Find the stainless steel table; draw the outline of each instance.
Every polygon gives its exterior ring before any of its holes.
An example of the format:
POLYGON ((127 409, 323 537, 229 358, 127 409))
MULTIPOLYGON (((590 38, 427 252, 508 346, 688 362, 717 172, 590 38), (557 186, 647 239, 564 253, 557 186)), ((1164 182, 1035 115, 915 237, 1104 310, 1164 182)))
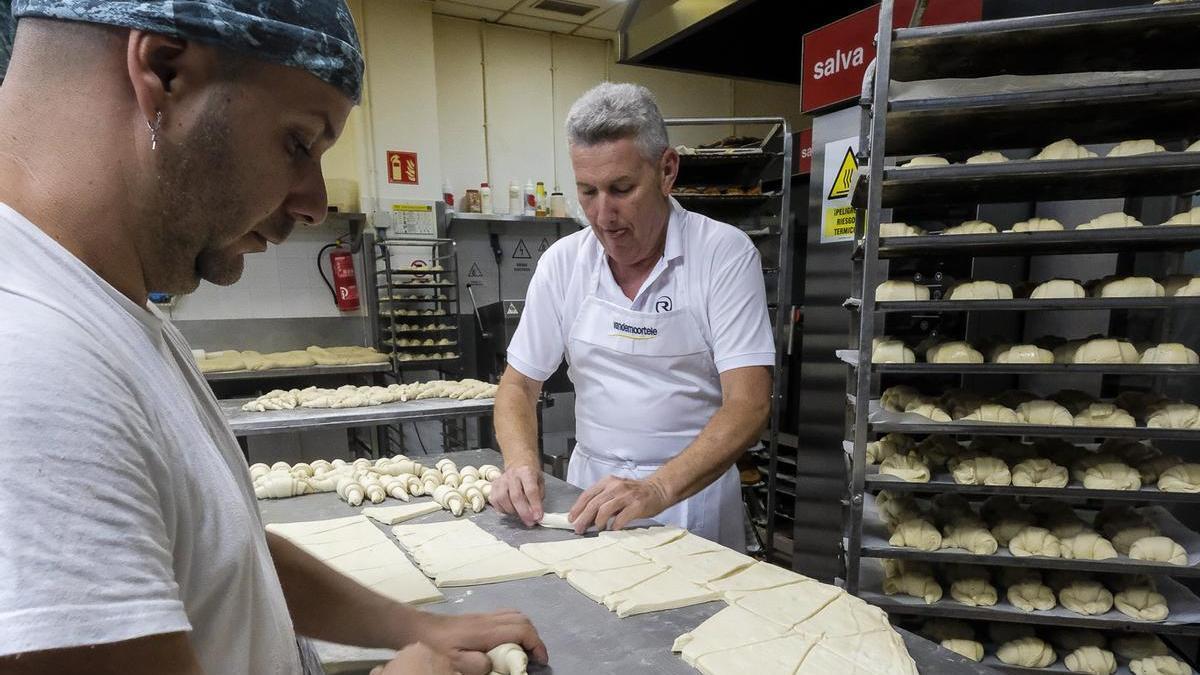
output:
MULTIPOLYGON (((680 609, 620 618, 552 574, 538 578, 471 587, 442 589, 447 601, 426 607, 431 612, 457 614, 515 608, 529 615, 548 646, 552 667, 530 668, 533 674, 586 675, 693 674, 697 672, 669 651, 676 637, 690 630, 726 606, 724 602, 712 602, 680 609)), ((288 522, 342 517, 359 512, 329 493, 259 503, 265 522, 288 522)), ((969 662, 927 640, 899 630, 922 673, 942 675, 989 675, 996 671, 969 662)), ((470 517, 479 526, 514 547, 525 543, 568 539, 575 535, 564 531, 525 527, 517 520, 488 509, 470 517)), ((318 649, 324 661, 364 663, 386 659, 389 652, 318 643, 318 649)), ((545 511, 567 511, 581 491, 547 474, 545 511)), ((481 450, 415 458, 431 466, 444 456, 461 465, 501 464, 498 452, 481 450)), ((420 523, 452 519, 447 512, 440 512, 412 521, 420 523)), ((351 672, 331 667, 330 672, 351 672)), ((390 536, 390 528, 379 526, 390 536)))
POLYGON ((240 407, 253 398, 221 399, 220 407, 236 436, 241 437, 304 430, 345 428, 380 425, 398 422, 411 422, 491 415, 494 407, 494 399, 460 401, 451 399, 428 399, 416 401, 399 402, 367 407, 334 409, 322 408, 305 408, 260 412, 243 412, 240 407))

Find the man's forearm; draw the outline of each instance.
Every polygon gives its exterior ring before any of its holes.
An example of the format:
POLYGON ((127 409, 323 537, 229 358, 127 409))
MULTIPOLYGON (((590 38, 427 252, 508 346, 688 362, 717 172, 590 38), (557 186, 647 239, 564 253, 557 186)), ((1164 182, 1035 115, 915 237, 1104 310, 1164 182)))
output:
POLYGON ((416 640, 420 612, 376 593, 334 570, 284 538, 267 532, 268 543, 294 625, 298 634, 328 641, 359 646, 398 649, 416 640))
POLYGON ((538 465, 538 446, 537 442, 538 426, 536 411, 536 403, 537 393, 530 390, 518 380, 522 377, 511 372, 506 372, 500 383, 495 402, 493 415, 496 437, 506 467, 522 464, 538 465))

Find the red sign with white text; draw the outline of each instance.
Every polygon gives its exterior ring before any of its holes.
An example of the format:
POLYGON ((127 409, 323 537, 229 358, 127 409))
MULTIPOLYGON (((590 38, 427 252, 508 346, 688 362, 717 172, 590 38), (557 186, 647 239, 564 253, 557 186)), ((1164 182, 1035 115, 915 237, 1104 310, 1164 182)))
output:
MULTIPOLYGON (((877 31, 880 7, 875 5, 809 33, 803 37, 802 61, 804 76, 801 110, 806 113, 859 97, 866 68, 875 56, 874 38, 877 31)), ((980 20, 982 13, 982 0, 930 0, 921 25, 938 25, 980 20)), ((907 26, 912 16, 917 0, 896 0, 893 27, 907 26)))
POLYGON ((386 157, 388 172, 388 182, 395 184, 410 184, 415 185, 419 183, 417 152, 387 151, 386 157))
POLYGON ((812 128, 799 131, 793 136, 793 175, 810 174, 812 161, 812 128))

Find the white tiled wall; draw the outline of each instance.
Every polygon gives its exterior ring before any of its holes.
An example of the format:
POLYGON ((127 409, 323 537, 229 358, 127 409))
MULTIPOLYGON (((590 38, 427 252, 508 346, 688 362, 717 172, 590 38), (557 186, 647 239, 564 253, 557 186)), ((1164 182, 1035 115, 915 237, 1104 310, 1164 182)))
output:
MULTIPOLYGON (((342 312, 337 309, 332 296, 317 272, 316 257, 321 247, 334 241, 341 232, 331 226, 319 226, 314 228, 298 227, 283 245, 270 247, 265 253, 246 255, 243 275, 240 281, 230 287, 221 287, 205 282, 192 294, 178 298, 170 314, 176 320, 284 318, 358 316, 363 311, 342 312)), ((328 252, 325 253, 325 269, 328 276, 328 252)))

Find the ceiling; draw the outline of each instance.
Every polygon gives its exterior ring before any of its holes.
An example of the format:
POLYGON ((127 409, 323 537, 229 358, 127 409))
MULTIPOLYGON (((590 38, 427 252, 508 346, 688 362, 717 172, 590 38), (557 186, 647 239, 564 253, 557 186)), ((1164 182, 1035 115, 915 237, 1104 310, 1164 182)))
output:
POLYGON ((433 11, 437 14, 487 21, 499 24, 598 39, 615 39, 626 5, 623 0, 433 0, 433 11), (571 12, 546 10, 538 7, 544 3, 562 6, 571 12))

